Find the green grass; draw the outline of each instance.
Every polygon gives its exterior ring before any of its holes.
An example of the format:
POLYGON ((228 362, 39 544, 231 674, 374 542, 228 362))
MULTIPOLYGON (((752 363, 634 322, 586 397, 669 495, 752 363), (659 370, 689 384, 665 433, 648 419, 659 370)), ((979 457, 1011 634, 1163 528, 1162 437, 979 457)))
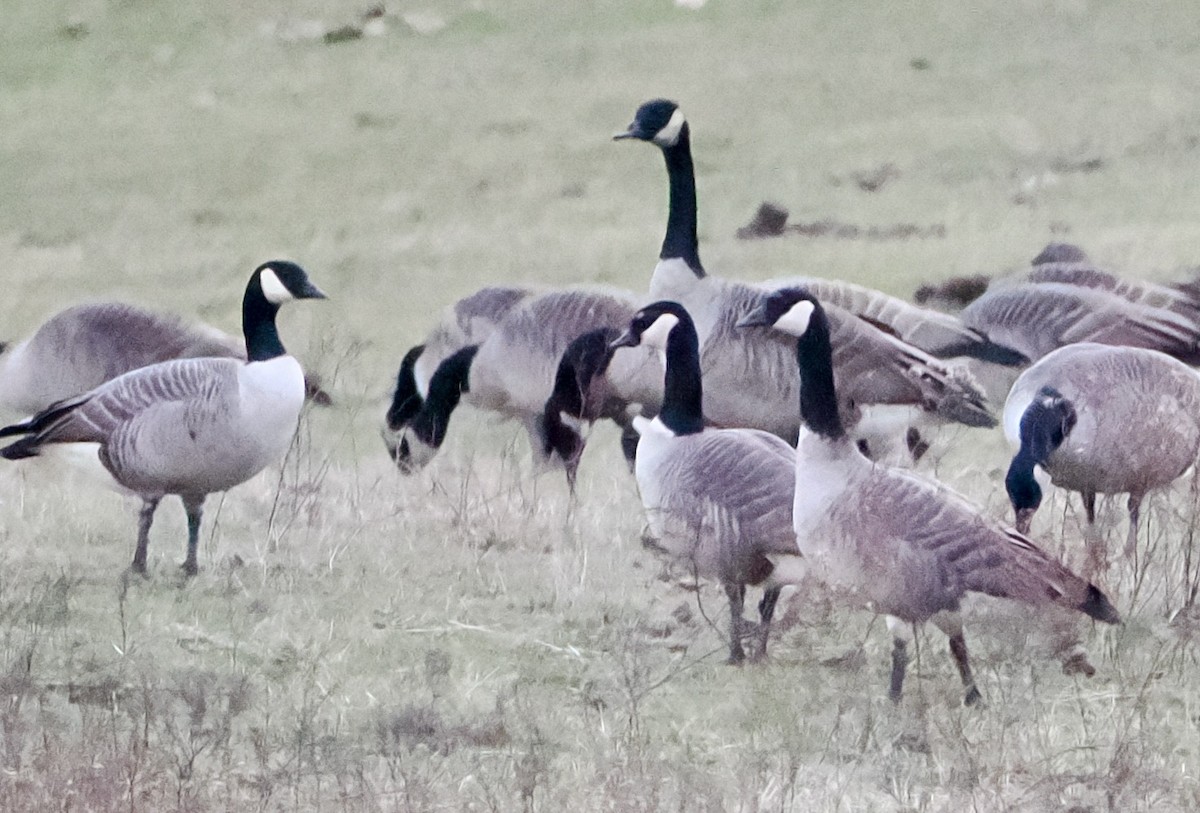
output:
MULTIPOLYGON (((6 810, 1073 810, 1190 810, 1200 806, 1195 516, 1188 483, 1154 502, 1139 567, 1118 562, 1105 581, 1129 621, 1121 630, 1083 630, 1099 672, 1091 681, 1061 675, 1044 625, 1023 610, 984 600, 970 606, 968 632, 987 708, 966 710, 942 638, 925 635, 903 707, 886 702, 887 634, 868 614, 799 595, 785 613, 770 665, 740 670, 723 667, 720 592, 681 590, 640 547, 641 507, 610 430, 599 428, 585 459, 575 509, 555 476, 533 477, 519 430, 462 410, 442 456, 421 476, 402 478, 385 459, 377 430, 396 365, 444 305, 484 284, 605 282, 644 291, 665 222, 665 172, 654 149, 609 141, 646 97, 675 97, 692 121, 700 193, 702 253, 712 272, 740 278, 806 273, 843 277, 907 296, 920 282, 1021 266, 1050 238, 1077 241, 1115 270, 1156 279, 1180 274, 1200 257, 1200 190, 1192 170, 1200 143, 1200 62, 1191 3, 1138 7, 1081 0, 968 4, 721 3, 686 12, 666 2, 389 4, 386 35, 332 45, 288 37, 312 19, 325 31, 356 20, 366 3, 173 3, 11 3, 0 31, 1 339, 22 336, 64 303, 110 296, 175 309, 236 331, 240 285, 257 262, 282 254, 303 263, 331 301, 290 309, 281 325, 287 345, 331 381, 340 406, 309 415, 289 463, 209 503, 199 578, 184 586, 174 573, 183 552, 183 511, 165 503, 152 537, 150 581, 123 581, 136 526, 132 506, 110 493, 31 467, 0 470, 0 807, 6 810), (863 226, 944 225, 945 237, 902 241, 734 238, 762 199, 787 205, 794 220, 834 219, 863 226), (900 175, 874 194, 846 179, 888 163, 900 175), (413 11, 442 15, 445 27, 420 36, 400 19, 413 11), (862 648, 858 669, 822 664, 862 648)), ((998 433, 948 432, 928 468, 1002 515, 1005 450, 998 433)), ((1079 559, 1079 507, 1059 495, 1039 513, 1038 535, 1051 549, 1079 559)), ((1125 522, 1116 500, 1102 517, 1116 551, 1125 522)))

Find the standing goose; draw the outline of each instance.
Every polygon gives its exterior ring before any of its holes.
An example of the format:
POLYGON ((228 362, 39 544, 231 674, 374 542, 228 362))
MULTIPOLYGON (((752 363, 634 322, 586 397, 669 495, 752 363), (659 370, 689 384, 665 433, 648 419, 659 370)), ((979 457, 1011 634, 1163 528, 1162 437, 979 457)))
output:
MULTIPOLYGON (((0 345, 0 410, 23 415, 35 414, 56 402, 82 394, 130 370, 174 359, 212 357, 247 359, 244 342, 206 324, 187 324, 177 316, 157 313, 128 303, 91 303, 69 307, 47 319, 30 337, 10 346, 0 345)), ((306 379, 307 392, 318 404, 330 404, 329 397, 314 379, 306 379)))
MULTIPOLYGON (((664 242, 650 284, 650 298, 678 301, 691 313, 700 341, 702 369, 707 383, 704 415, 716 426, 751 426, 791 439, 799 429, 794 406, 799 384, 789 342, 768 334, 740 336, 733 325, 763 295, 761 287, 709 277, 701 263, 698 252, 696 191, 688 124, 676 103, 659 99, 642 104, 629 128, 615 139, 636 139, 656 144, 665 157, 669 183, 669 214, 664 242)), ((845 310, 830 307, 830 319, 836 333, 834 363, 844 384, 842 394, 846 403, 868 412, 878 405, 916 406, 921 411, 973 426, 994 426, 995 420, 986 407, 983 393, 964 370, 954 369, 925 352, 845 310)), ((961 330, 947 344, 957 344, 970 333, 961 330)))
MULTIPOLYGON (((546 436, 544 417, 546 402, 553 390, 560 359, 570 343, 582 333, 602 328, 625 326, 638 307, 631 293, 610 289, 568 289, 533 295, 513 307, 481 343, 466 346, 443 361, 430 379, 427 397, 402 431, 401 447, 407 450, 407 459, 401 467, 409 471, 422 467, 437 453, 445 438, 451 414, 464 396, 470 405, 519 420, 527 430, 537 464, 563 464, 570 485, 574 483, 578 456, 572 448, 562 447, 546 436)), ((647 381, 660 375, 651 357, 643 351, 633 365, 634 377, 647 381)), ((642 388, 652 395, 657 385, 648 383, 642 388)))
POLYGON ((804 575, 789 511, 795 488, 794 453, 790 446, 775 435, 755 429, 706 429, 701 411, 702 389, 698 339, 689 313, 676 302, 657 302, 639 310, 624 333, 612 343, 614 347, 653 347, 664 358, 664 398, 655 419, 634 418, 641 436, 636 449, 635 473, 653 538, 666 555, 698 577, 719 579, 726 591, 730 609, 730 663, 744 661, 742 616, 746 585, 764 586, 754 659, 766 656, 769 627, 782 586, 796 583, 804 575))
POLYGON ((800 409, 804 422, 795 456, 796 482, 792 518, 801 555, 828 583, 872 604, 875 610, 888 616, 888 625, 894 635, 890 697, 900 700, 907 661, 906 640, 899 635, 906 624, 930 620, 950 637, 950 648, 966 690, 965 703, 972 704, 980 698, 971 670, 959 613, 962 598, 973 591, 1041 606, 1051 603, 1077 610, 1106 623, 1118 623, 1118 613, 1101 591, 1053 560, 1024 536, 985 516, 964 498, 938 482, 869 461, 849 439, 839 414, 827 316, 817 300, 801 289, 785 289, 770 294, 740 323, 743 327, 766 325, 795 338, 795 354, 802 381, 800 409))
POLYGON ((531 295, 531 290, 523 288, 489 286, 464 297, 445 310, 440 321, 422 343, 411 348, 402 359, 391 402, 385 416, 384 441, 390 457, 403 469, 409 468, 411 455, 404 429, 419 412, 429 392, 430 383, 439 365, 451 356, 468 346, 477 345, 486 339, 512 308, 531 295))
POLYGON ((1045 356, 1017 378, 1004 407, 1003 423, 1006 436, 1019 450, 1013 458, 1005 481, 1019 531, 1026 533, 1043 494, 1034 477, 1034 466, 1041 466, 1058 486, 1082 493, 1089 528, 1094 521, 1096 493, 1128 493, 1129 527, 1125 555, 1135 550, 1140 505, 1147 492, 1170 483, 1195 464, 1200 449, 1200 374, 1181 362, 1153 350, 1084 343, 1064 347, 1045 356))
POLYGON ((197 551, 203 502, 207 494, 236 486, 284 456, 295 432, 305 393, 304 374, 297 360, 286 353, 274 323, 279 306, 293 299, 325 298, 296 263, 274 260, 258 267, 250 278, 243 300, 243 329, 249 359, 205 358, 169 361, 128 372, 80 396, 56 404, 25 421, 0 430, 0 436, 26 435, 0 451, 0 456, 13 461, 33 456, 55 444, 97 444, 100 462, 119 486, 141 497, 137 546, 131 570, 146 574, 148 534, 157 505, 167 493, 181 496, 188 521, 188 548, 183 570, 189 577, 197 572, 197 551))

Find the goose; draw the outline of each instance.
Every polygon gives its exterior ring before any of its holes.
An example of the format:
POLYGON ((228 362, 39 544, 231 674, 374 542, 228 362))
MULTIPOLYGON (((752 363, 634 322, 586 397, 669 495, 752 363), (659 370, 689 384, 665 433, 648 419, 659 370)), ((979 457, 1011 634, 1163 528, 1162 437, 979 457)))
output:
POLYGON ((766 656, 770 622, 782 587, 800 581, 804 571, 793 532, 789 507, 795 490, 794 452, 788 444, 773 434, 753 429, 706 429, 701 409, 702 391, 698 338, 689 313, 676 302, 656 302, 639 310, 612 347, 652 347, 664 360, 664 397, 656 418, 634 417, 640 436, 636 449, 635 474, 651 532, 659 550, 700 578, 719 579, 727 595, 730 612, 730 664, 744 661, 742 615, 747 584, 764 587, 754 659, 759 660, 766 656))
MULTIPOLYGON (((658 146, 665 157, 669 183, 669 207, 666 233, 650 285, 650 299, 680 301, 692 316, 700 341, 702 369, 706 379, 704 414, 715 426, 742 426, 764 429, 787 439, 795 438, 799 423, 793 407, 799 383, 788 342, 773 335, 739 336, 733 325, 761 297, 762 287, 722 280, 708 275, 700 260, 698 247, 696 191, 688 122, 676 103, 659 98, 641 105, 628 129, 613 138, 641 140, 658 146)), ((835 332, 835 363, 842 381, 845 403, 869 412, 876 406, 905 406, 973 426, 995 426, 984 396, 965 370, 953 367, 846 310, 830 306, 829 313, 835 332)), ((955 330, 945 344, 958 346, 967 340, 970 331, 955 330)), ((876 316, 887 308, 875 307, 876 316)))
MULTIPOLYGON (((0 411, 30 416, 61 400, 80 395, 127 371, 172 359, 214 357, 246 360, 246 347, 242 341, 206 324, 189 324, 176 315, 158 313, 133 304, 117 302, 79 304, 65 309, 48 318, 30 337, 11 345, 0 343, 0 411)), ((315 377, 306 375, 306 393, 318 404, 327 405, 332 402, 315 377)))
MULTIPOLYGON (((402 468, 411 472, 424 466, 436 455, 446 436, 451 415, 463 397, 474 407, 516 419, 527 429, 537 465, 562 465, 573 490, 579 456, 545 435, 545 405, 553 390, 559 361, 569 344, 581 334, 604 327, 623 326, 637 310, 636 298, 629 292, 606 288, 551 290, 531 296, 513 307, 481 343, 465 346, 444 360, 430 379, 427 396, 420 408, 404 428, 402 441, 408 455, 402 468)), ((658 404, 661 376, 652 355, 644 351, 631 355, 630 377, 643 382, 644 397, 658 404)))
POLYGON ((741 327, 768 326, 792 337, 801 380, 800 409, 804 423, 795 454, 796 484, 793 505, 793 522, 799 549, 809 567, 831 585, 873 605, 876 611, 885 614, 894 637, 890 698, 900 701, 907 663, 905 625, 930 620, 946 634, 970 706, 981 698, 971 671, 959 609, 968 591, 1017 600, 1036 606, 1058 604, 1106 623, 1119 623, 1119 614, 1101 591, 1046 554, 1025 536, 986 516, 967 500, 937 481, 868 460, 849 439, 838 409, 829 320, 821 303, 803 289, 784 289, 768 294, 740 323, 741 327))
POLYGON ((165 494, 180 495, 187 515, 188 540, 183 572, 190 577, 198 573, 197 552, 203 504, 207 495, 242 483, 285 455, 296 429, 305 391, 303 372, 297 360, 286 353, 274 323, 279 306, 294 299, 325 298, 299 265, 278 259, 259 266, 250 277, 243 299, 243 328, 249 361, 227 358, 202 358, 167 361, 127 372, 81 395, 58 403, 23 422, 0 429, 0 436, 25 436, 0 450, 0 457, 14 461, 35 456, 58 444, 96 444, 101 464, 118 486, 141 497, 137 544, 131 571, 146 575, 148 536, 155 509, 165 494))
POLYGON ((404 429, 419 412, 428 393, 431 380, 439 365, 451 356, 469 345, 476 345, 485 340, 509 311, 532 294, 531 289, 511 286, 488 286, 460 299, 445 310, 439 322, 430 332, 423 343, 413 346, 402 359, 391 401, 385 415, 385 425, 382 435, 389 455, 402 470, 409 467, 411 454, 404 429))
POLYGON ((1026 534, 1043 495, 1034 475, 1035 466, 1043 467, 1055 485, 1082 493, 1089 529, 1095 521, 1095 500, 1097 493, 1128 493, 1129 528, 1124 554, 1131 555, 1135 549, 1140 506, 1148 491, 1170 484, 1194 464, 1200 451, 1200 376, 1193 369, 1162 352, 1081 342, 1053 351, 1022 373, 1010 392, 1003 411, 1003 428, 1010 442, 1018 448, 1004 480, 1019 531, 1026 534))

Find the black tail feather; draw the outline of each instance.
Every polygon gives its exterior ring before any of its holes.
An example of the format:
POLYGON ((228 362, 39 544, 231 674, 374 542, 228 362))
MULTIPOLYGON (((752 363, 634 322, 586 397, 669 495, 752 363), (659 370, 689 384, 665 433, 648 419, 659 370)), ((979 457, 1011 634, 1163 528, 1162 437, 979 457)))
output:
POLYGON ((37 456, 41 445, 36 437, 30 436, 21 439, 0 450, 0 457, 10 460, 19 460, 37 456))
POLYGON ((1089 584, 1085 601, 1077 608, 1088 616, 1104 623, 1113 624, 1121 623, 1121 616, 1104 593, 1094 585, 1089 584))
POLYGON ((404 356, 397 375, 396 386, 386 417, 388 427, 394 431, 399 430, 414 418, 421 408, 422 402, 414 372, 416 362, 425 349, 425 345, 421 344, 413 347, 404 356))

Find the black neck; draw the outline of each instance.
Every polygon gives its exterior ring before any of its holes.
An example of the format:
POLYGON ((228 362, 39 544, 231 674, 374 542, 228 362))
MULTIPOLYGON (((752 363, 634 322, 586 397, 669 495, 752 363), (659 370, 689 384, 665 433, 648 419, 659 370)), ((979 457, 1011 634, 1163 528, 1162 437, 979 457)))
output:
POLYGON ((478 345, 471 345, 460 350, 440 363, 430 381, 428 394, 418 413, 413 417, 410 427, 421 441, 435 448, 439 448, 445 437, 450 416, 459 403, 462 392, 469 392, 469 374, 471 365, 478 350, 478 345))
POLYGON ((659 417, 663 424, 676 435, 694 434, 703 431, 702 390, 698 337, 693 322, 682 309, 678 316, 680 321, 670 332, 667 339, 665 356, 664 397, 659 417))
POLYGON ((699 259, 697 229, 697 200, 693 160, 690 148, 689 126, 684 122, 675 145, 663 148, 668 174, 670 190, 668 224, 659 259, 681 258, 686 262, 698 278, 703 278, 706 274, 699 259))
POLYGON ((1005 478, 1006 491, 1013 509, 1018 512, 1030 509, 1036 510, 1040 505, 1042 493, 1034 475, 1036 462, 1030 453, 1027 446, 1023 445, 1011 462, 1005 478))
POLYGON ((424 345, 417 345, 409 350, 403 359, 399 369, 392 401, 386 414, 387 426, 393 430, 398 430, 409 422, 418 412, 422 403, 415 377, 415 364, 424 349, 424 345))
POLYGON ((1010 464, 1005 483, 1011 501, 1015 509, 1037 508, 1041 500, 1041 491, 1034 476, 1035 465, 1046 465, 1049 458, 1062 443, 1073 428, 1076 420, 1074 406, 1055 391, 1047 388, 1042 390, 1022 415, 1019 428, 1020 448, 1010 464))
POLYGON ((811 315, 808 327, 797 342, 797 358, 800 376, 800 411, 802 420, 810 430, 831 440, 843 439, 846 434, 840 418, 834 377, 828 319, 823 309, 818 304, 811 315))
POLYGON ((247 287, 243 301, 243 328, 248 360, 252 362, 269 360, 286 354, 278 333, 276 325, 277 305, 267 300, 261 288, 260 274, 256 273, 247 287))

